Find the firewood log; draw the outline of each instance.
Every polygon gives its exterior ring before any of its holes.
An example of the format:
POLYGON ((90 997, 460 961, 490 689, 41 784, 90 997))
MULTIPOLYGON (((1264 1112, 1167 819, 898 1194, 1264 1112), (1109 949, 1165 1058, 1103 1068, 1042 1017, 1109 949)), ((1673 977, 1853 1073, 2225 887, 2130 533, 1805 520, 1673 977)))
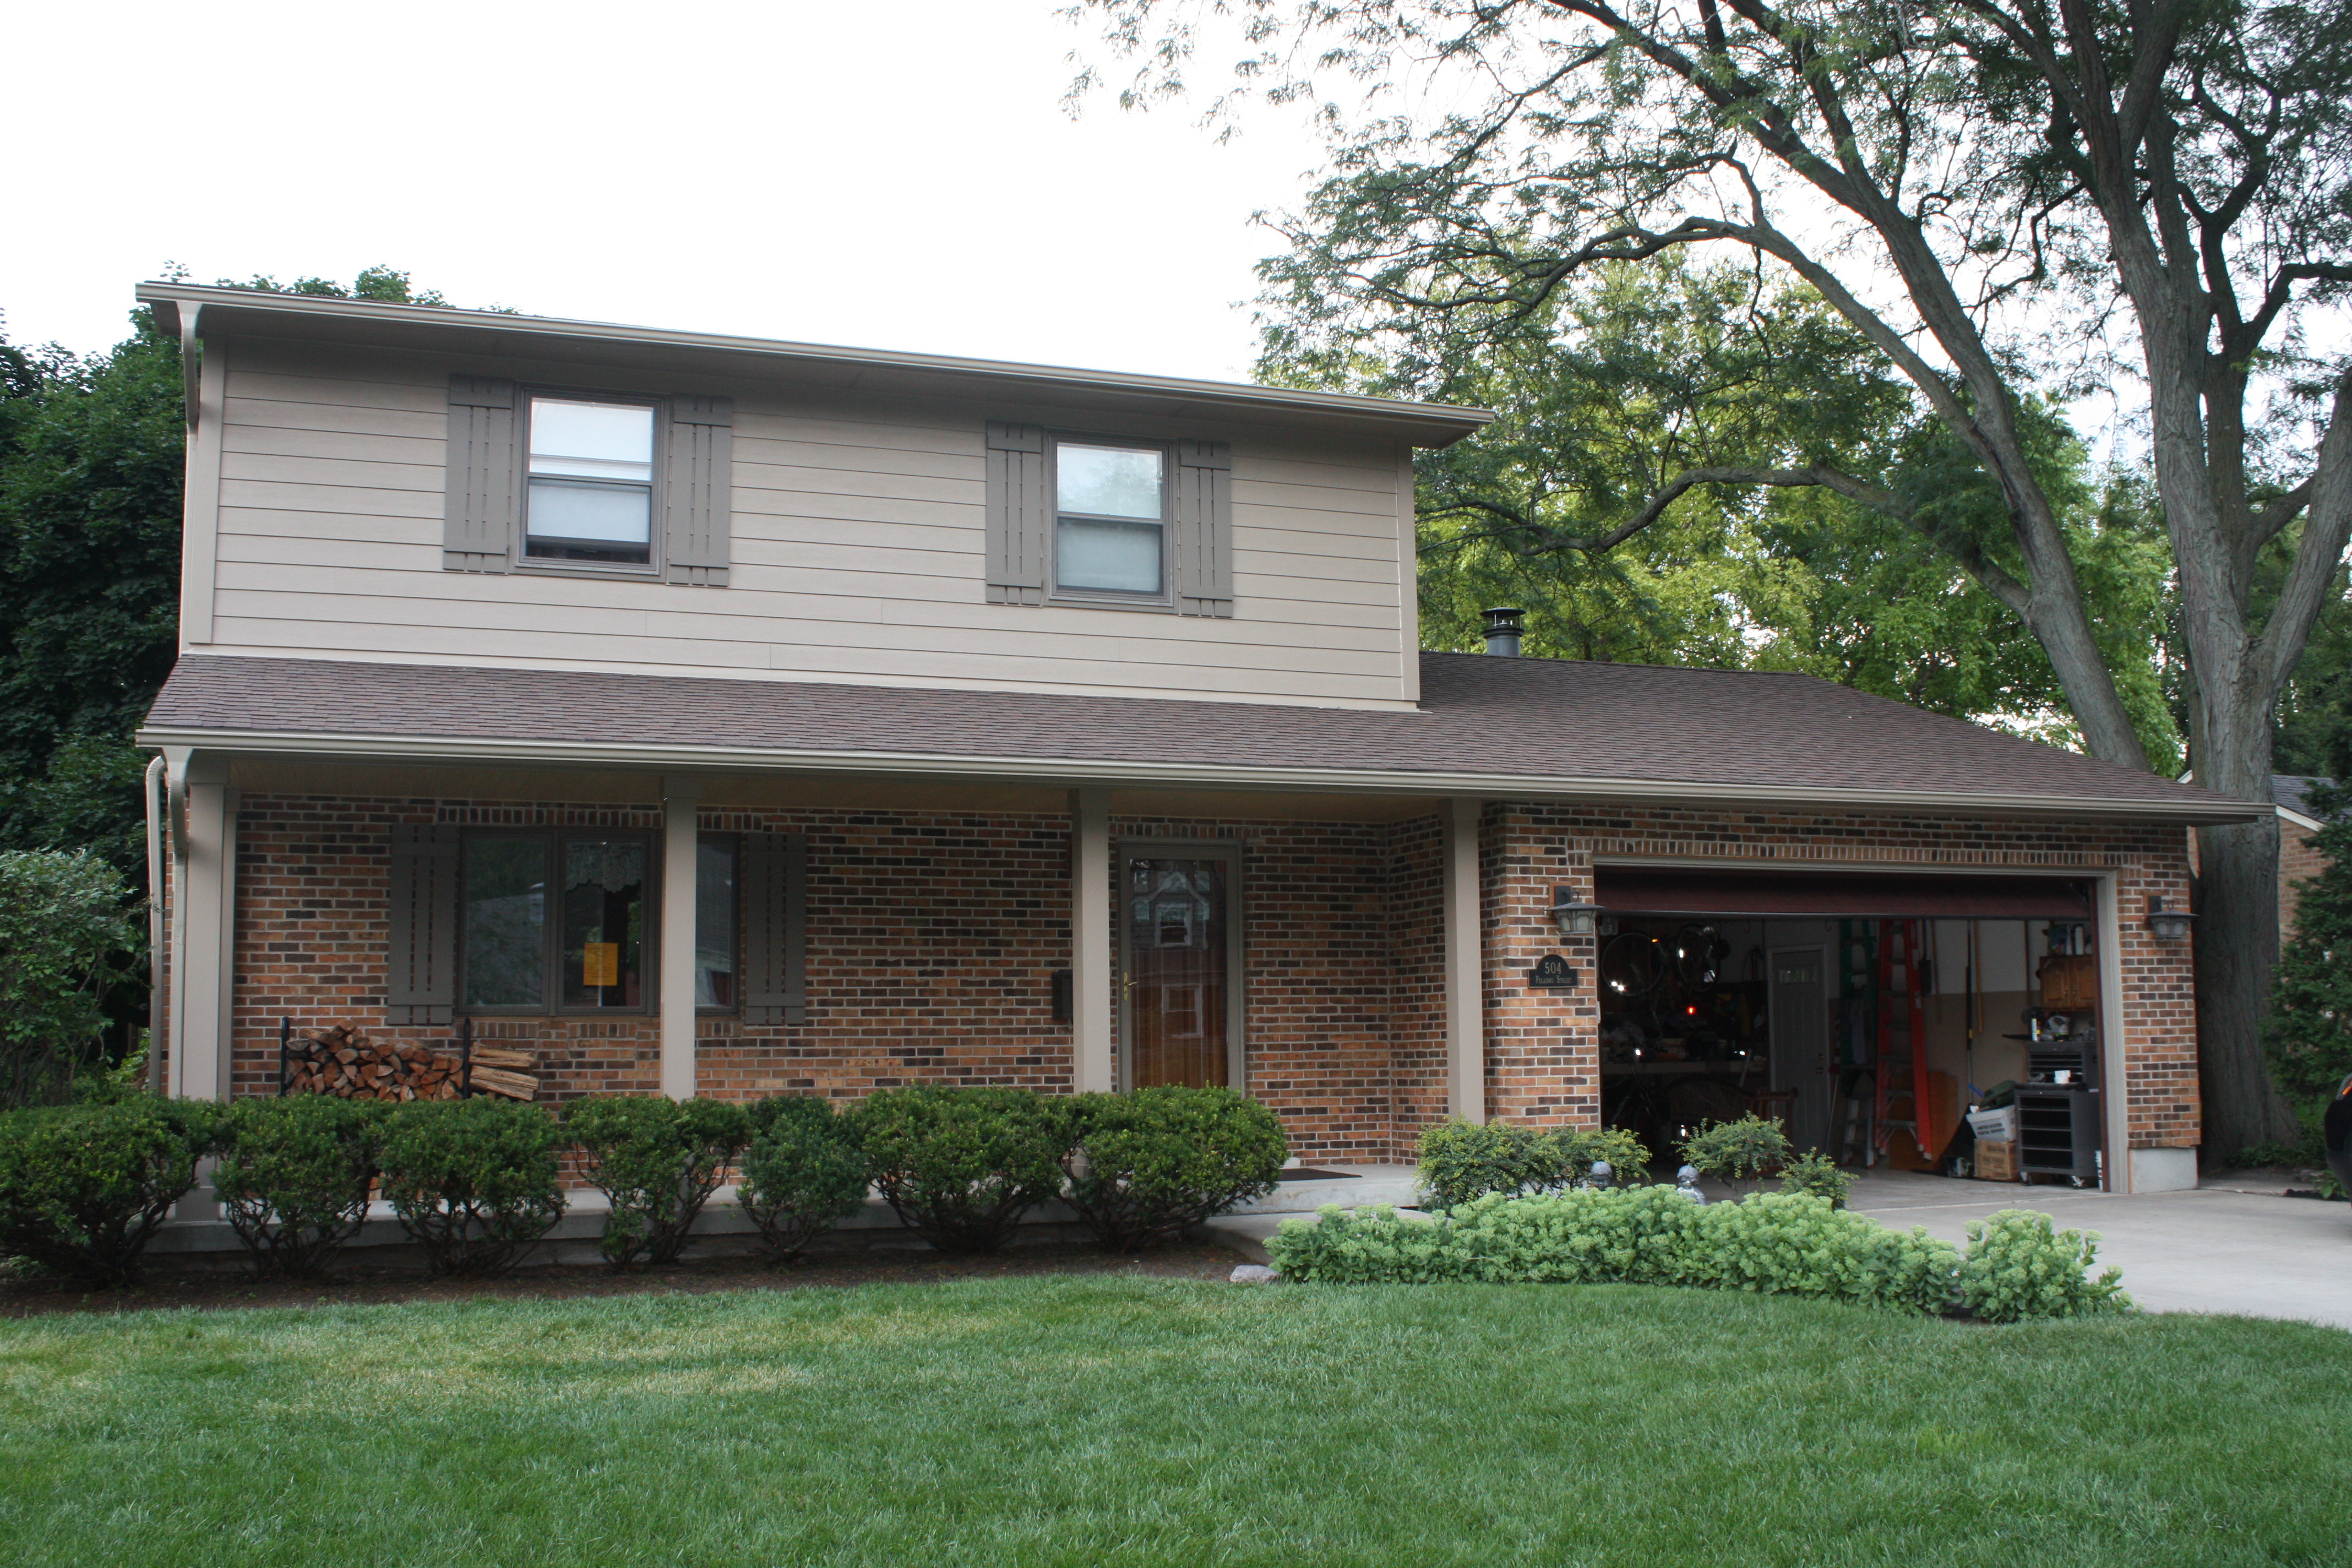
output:
POLYGON ((475 1090, 485 1091, 517 1100, 530 1100, 535 1098, 539 1081, 535 1076, 496 1068, 476 1067, 471 1075, 470 1082, 475 1090))

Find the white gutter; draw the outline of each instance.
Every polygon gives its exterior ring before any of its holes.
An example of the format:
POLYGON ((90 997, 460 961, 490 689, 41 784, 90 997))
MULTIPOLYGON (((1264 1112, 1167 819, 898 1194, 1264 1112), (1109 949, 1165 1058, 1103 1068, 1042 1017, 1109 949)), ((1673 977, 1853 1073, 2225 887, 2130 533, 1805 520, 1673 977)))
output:
POLYGON ((134 737, 140 745, 224 752, 410 763, 509 763, 665 771, 726 770, 841 776, 956 776, 1003 783, 1304 790, 1322 793, 1465 796, 1537 801, 1638 801, 2078 818, 2085 817, 2189 824, 2251 821, 2265 808, 2224 798, 2213 804, 2005 794, 1815 788, 1574 776, 1291 766, 1265 767, 1067 758, 1012 758, 979 755, 409 737, 379 734, 236 731, 151 726, 134 737))
POLYGON ((702 351, 832 367, 919 372, 1130 395, 1145 395, 1325 416, 1447 426, 1449 441, 1496 418, 1491 411, 1444 405, 1156 375, 649 328, 606 322, 202 286, 152 279, 138 286, 135 298, 143 304, 172 306, 181 315, 184 338, 195 311, 208 304, 234 316, 247 312, 359 324, 493 334, 499 337, 702 351))

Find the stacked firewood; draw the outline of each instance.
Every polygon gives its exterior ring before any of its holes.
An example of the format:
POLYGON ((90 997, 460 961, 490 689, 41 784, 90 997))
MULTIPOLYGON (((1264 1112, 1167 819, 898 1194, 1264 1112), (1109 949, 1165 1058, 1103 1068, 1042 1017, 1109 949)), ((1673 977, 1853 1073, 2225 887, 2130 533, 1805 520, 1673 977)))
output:
POLYGON ((286 1092, 325 1094, 344 1098, 394 1101, 457 1099, 467 1089, 528 1101, 535 1098, 539 1079, 527 1070, 537 1064, 529 1053, 479 1046, 470 1048, 470 1072, 465 1056, 403 1041, 373 1039, 351 1025, 337 1025, 310 1037, 291 1038, 287 1047, 286 1092))

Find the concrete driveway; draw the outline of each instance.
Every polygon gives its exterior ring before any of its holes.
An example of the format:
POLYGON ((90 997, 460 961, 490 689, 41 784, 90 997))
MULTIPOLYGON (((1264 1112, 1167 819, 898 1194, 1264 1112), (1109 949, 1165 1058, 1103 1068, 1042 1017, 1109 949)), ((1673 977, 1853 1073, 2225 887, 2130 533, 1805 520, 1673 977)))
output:
MULTIPOLYGON (((1938 1238, 1962 1245, 1967 1223, 2008 1207, 2048 1212, 2059 1227, 2099 1232, 2099 1262, 2121 1267, 2125 1289, 2145 1310, 2227 1313, 2307 1321, 2352 1330, 2352 1205, 2284 1198, 2283 1179, 2259 1185, 2253 1177, 2220 1178, 2194 1191, 2136 1196, 2113 1195, 2048 1185, 2000 1185, 1882 1169, 1854 1175, 1852 1207, 1895 1228, 1923 1227, 1938 1238)), ((1410 1205, 1414 1195, 1411 1166, 1330 1166, 1339 1181, 1291 1183, 1245 1210, 1211 1220, 1199 1233, 1255 1261, 1265 1262, 1265 1241, 1285 1218, 1305 1217, 1320 1204, 1410 1205)))
POLYGON ((2060 1227, 2099 1232, 2099 1261, 2122 1268, 2124 1288, 2145 1310, 2225 1313, 2305 1321, 2352 1329, 2352 1205, 2288 1198, 2221 1179, 2189 1192, 2125 1196, 2043 1185, 2008 1186, 1882 1170, 1855 1179, 1851 1206, 1893 1227, 1921 1226, 1938 1238, 1962 1243, 1967 1223, 2007 1207, 2048 1212, 2060 1227))

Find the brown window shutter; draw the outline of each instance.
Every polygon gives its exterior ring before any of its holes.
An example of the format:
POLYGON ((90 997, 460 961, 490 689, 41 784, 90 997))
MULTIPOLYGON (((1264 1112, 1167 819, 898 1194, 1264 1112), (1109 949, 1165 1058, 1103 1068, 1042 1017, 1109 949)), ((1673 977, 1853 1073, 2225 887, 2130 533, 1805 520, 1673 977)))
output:
POLYGON ((445 521, 445 569, 502 574, 510 570, 520 502, 515 384, 505 379, 457 374, 449 378, 445 521))
POLYGON ((748 834, 741 841, 740 869, 743 954, 742 1017, 747 1024, 798 1026, 806 1023, 806 841, 804 834, 748 834))
POLYGON ((728 580, 731 538, 733 401, 729 396, 681 395, 671 398, 664 488, 666 580, 684 585, 724 586, 728 580))
POLYGON ((1053 519, 1053 503, 1047 493, 1045 429, 1039 426, 989 422, 986 427, 987 600, 992 603, 1038 605, 1045 603, 1053 519))
POLYGON ((397 825, 391 832, 385 1005, 389 1025, 446 1025, 451 1021, 457 996, 459 908, 459 828, 452 825, 397 825))
POLYGON ((1172 519, 1177 606, 1181 614, 1229 617, 1234 614, 1231 553, 1231 447, 1226 441, 1185 441, 1177 442, 1172 519))

